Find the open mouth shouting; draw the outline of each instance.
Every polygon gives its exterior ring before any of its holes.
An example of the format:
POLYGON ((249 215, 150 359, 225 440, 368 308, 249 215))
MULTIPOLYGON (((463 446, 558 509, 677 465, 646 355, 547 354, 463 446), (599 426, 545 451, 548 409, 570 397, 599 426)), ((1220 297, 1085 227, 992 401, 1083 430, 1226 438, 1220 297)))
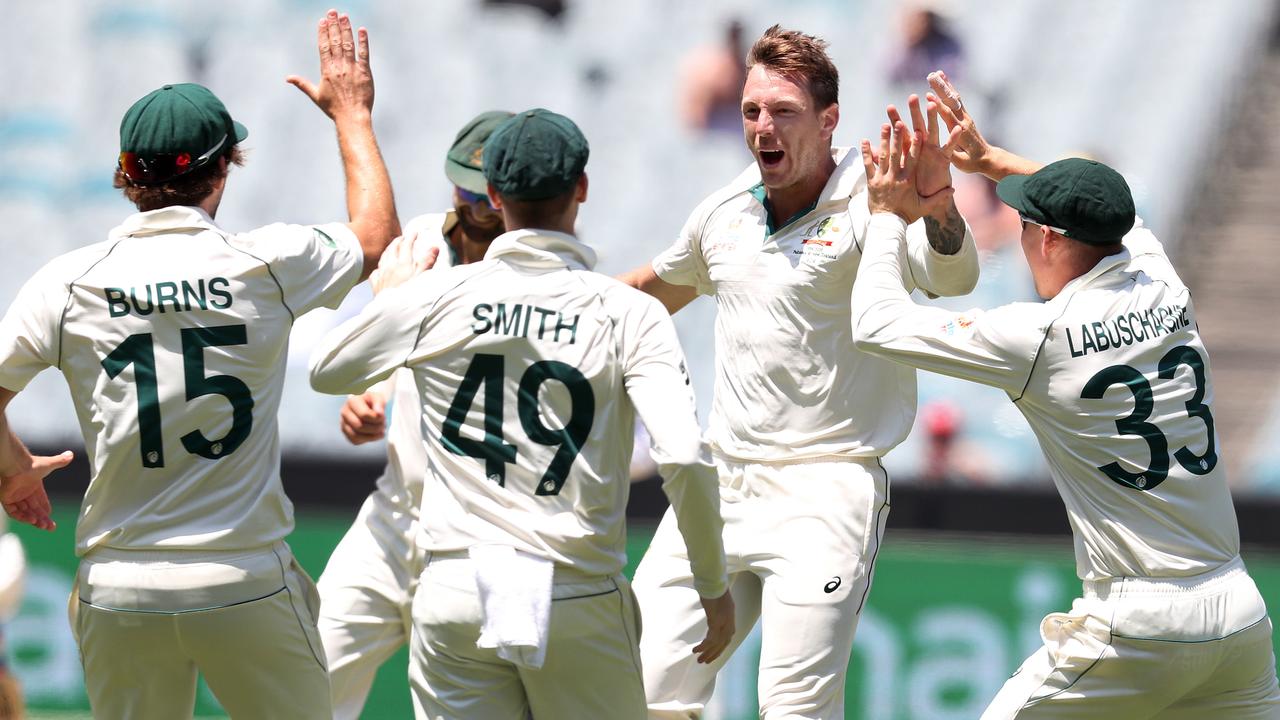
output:
POLYGON ((761 150, 759 154, 761 164, 766 168, 773 168, 778 166, 784 158, 785 152, 781 150, 761 150))

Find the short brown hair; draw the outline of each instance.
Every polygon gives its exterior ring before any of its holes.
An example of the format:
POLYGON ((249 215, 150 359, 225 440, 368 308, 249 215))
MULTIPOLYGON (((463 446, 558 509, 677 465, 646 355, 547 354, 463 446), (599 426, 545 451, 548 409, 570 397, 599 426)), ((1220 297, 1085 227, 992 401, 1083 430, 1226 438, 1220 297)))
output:
POLYGON ((226 155, 227 165, 225 171, 219 162, 210 162, 204 166, 165 183, 153 185, 141 185, 131 182, 117 166, 113 180, 113 187, 122 190, 125 197, 143 212, 177 205, 196 206, 212 193, 217 183, 227 175, 231 165, 244 165, 244 154, 238 145, 233 145, 226 155))
POLYGON ((575 198, 577 185, 568 191, 549 198, 537 200, 518 200, 498 193, 503 209, 510 215, 517 225, 524 227, 543 228, 550 227, 559 222, 575 198))
POLYGON ((839 77, 837 69, 827 54, 828 43, 814 36, 791 30, 786 30, 775 24, 767 30, 751 47, 746 60, 748 71, 757 64, 795 80, 803 80, 820 110, 838 102, 839 77))

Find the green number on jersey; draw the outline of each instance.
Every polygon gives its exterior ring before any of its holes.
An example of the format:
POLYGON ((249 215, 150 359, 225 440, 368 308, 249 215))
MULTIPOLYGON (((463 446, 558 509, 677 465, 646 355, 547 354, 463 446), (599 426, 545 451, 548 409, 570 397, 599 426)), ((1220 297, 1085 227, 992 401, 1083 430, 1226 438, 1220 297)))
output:
POLYGON ((250 389, 241 379, 228 375, 205 376, 204 348, 211 347, 242 345, 247 343, 246 327, 241 324, 215 327, 182 329, 181 333, 187 401, 207 395, 221 395, 230 402, 232 410, 232 426, 222 439, 209 441, 198 428, 182 436, 181 441, 187 452, 211 459, 216 459, 231 454, 248 438, 253 424, 252 410, 255 405, 250 389))
MULTIPOLYGON (((1138 435, 1147 442, 1151 455, 1150 467, 1138 473, 1127 472, 1117 461, 1097 468, 1114 481, 1126 487, 1145 491, 1154 488, 1167 478, 1169 471, 1168 440, 1159 427, 1147 421, 1154 408, 1152 388, 1142 373, 1131 366, 1115 365, 1100 370, 1087 382, 1080 395, 1082 399, 1101 399, 1108 388, 1118 384, 1126 385, 1134 395, 1134 409, 1129 415, 1114 422, 1121 435, 1138 435)), ((1200 418, 1205 424, 1208 432, 1207 449, 1204 455, 1197 455, 1185 446, 1174 453, 1173 457, 1183 468, 1196 475, 1205 475, 1217 465, 1214 437, 1214 427, 1210 408, 1202 402, 1206 391, 1203 359, 1195 349, 1188 346, 1179 346, 1168 352, 1159 362, 1158 370, 1160 379, 1172 379, 1179 365, 1186 365, 1193 370, 1196 386, 1192 399, 1185 403, 1188 415, 1200 418)))
MULTIPOLYGON (((539 361, 529 367, 519 380, 517 412, 522 428, 531 441, 558 449, 536 487, 535 495, 558 495, 593 425, 595 406, 594 394, 588 380, 578 369, 560 361, 539 361), (541 420, 538 404, 538 393, 544 383, 551 380, 561 382, 570 393, 571 409, 570 416, 563 429, 548 428, 541 420)), ((503 401, 502 384, 505 360, 504 356, 480 353, 475 356, 447 413, 440 440, 443 446, 452 453, 485 460, 486 474, 501 486, 505 485, 505 464, 516 462, 517 448, 505 442, 503 435, 503 401), (484 439, 479 441, 461 436, 461 428, 482 384, 484 388, 484 439)))
POLYGON ((134 365, 134 381, 137 388, 137 398, 140 439, 141 461, 144 468, 164 467, 164 456, 161 423, 152 335, 148 332, 129 336, 101 361, 109 379, 114 379, 130 364, 134 365))
MULTIPOLYGON (((184 448, 190 453, 211 459, 223 457, 235 451, 247 438, 252 428, 252 410, 254 403, 249 387, 240 379, 229 375, 205 376, 204 347, 240 345, 248 343, 245 325, 230 325, 206 328, 190 328, 181 330, 187 401, 207 395, 223 395, 232 405, 232 427, 222 439, 210 441, 197 429, 181 437, 184 448)), ((113 379, 132 363, 134 367, 134 378, 137 394, 141 457, 143 468, 164 468, 162 426, 155 366, 153 339, 151 333, 140 333, 128 337, 101 361, 109 379, 113 379)))
POLYGON ((1159 377, 1163 379, 1172 379, 1179 365, 1186 365, 1192 369, 1196 383, 1196 389, 1192 398, 1184 404, 1189 416, 1200 418, 1206 426, 1207 434, 1207 447, 1204 455, 1198 456, 1185 446, 1175 452, 1174 456, 1180 465, 1195 475, 1208 474, 1216 466, 1218 459, 1215 448, 1214 421, 1209 407, 1203 404, 1205 392, 1205 371, 1203 359, 1196 350, 1188 346, 1181 346, 1172 350, 1163 357, 1159 364, 1159 377))
POLYGON ((503 441, 503 407, 502 386, 504 357, 499 355, 477 354, 468 368, 443 423, 441 441, 445 448, 454 454, 484 459, 486 475, 500 486, 505 486, 505 464, 515 462, 517 449, 503 441), (476 395, 482 384, 484 388, 484 439, 480 442, 463 436, 460 431, 476 395))

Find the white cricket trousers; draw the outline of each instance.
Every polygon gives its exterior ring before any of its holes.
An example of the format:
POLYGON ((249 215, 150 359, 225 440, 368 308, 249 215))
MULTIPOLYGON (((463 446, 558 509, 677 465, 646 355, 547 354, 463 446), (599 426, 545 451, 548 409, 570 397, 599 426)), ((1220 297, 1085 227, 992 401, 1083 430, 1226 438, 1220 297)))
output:
POLYGON ((203 675, 215 697, 233 719, 313 719, 331 716, 328 679, 315 620, 319 601, 312 581, 294 560, 285 542, 275 546, 242 552, 131 551, 95 550, 82 559, 69 605, 71 625, 80 650, 88 695, 95 720, 174 720, 193 717, 198 672, 203 675))
POLYGON ((697 664, 691 649, 706 633, 705 617, 695 590, 687 552, 671 511, 667 513, 636 572, 634 584, 643 619, 641 646, 650 718, 699 718, 713 692, 716 674, 759 619, 763 626, 758 691, 761 718, 811 718, 837 720, 844 718, 844 686, 857 623, 866 599, 889 510, 888 477, 876 458, 829 458, 783 464, 742 464, 717 459, 730 586, 737 612, 735 637, 729 651, 711 665, 697 664))
POLYGON ((362 712, 379 667, 410 640, 412 625, 412 597, 423 568, 424 553, 417 545, 418 522, 380 489, 369 496, 353 524, 335 549, 317 583, 320 597, 319 631, 326 655, 330 675, 334 720, 356 720, 362 712))
POLYGON ((983 715, 981 720, 1045 720, 1049 719, 1112 720, 1280 720, 1280 697, 1272 641, 1272 626, 1257 588, 1238 558, 1209 573, 1182 579, 1118 578, 1084 584, 1084 597, 1074 601, 1071 612, 1050 614, 1041 625, 1044 647, 1031 656, 1006 683, 983 715))
POLYGON ((498 657, 496 650, 476 648, 481 628, 481 607, 472 563, 463 552, 443 556, 430 554, 413 603, 414 632, 411 642, 410 678, 417 720, 528 720, 576 720, 581 719, 644 720, 645 703, 638 645, 639 617, 631 587, 624 577, 580 577, 556 566, 545 662, 539 670, 525 668, 498 657))

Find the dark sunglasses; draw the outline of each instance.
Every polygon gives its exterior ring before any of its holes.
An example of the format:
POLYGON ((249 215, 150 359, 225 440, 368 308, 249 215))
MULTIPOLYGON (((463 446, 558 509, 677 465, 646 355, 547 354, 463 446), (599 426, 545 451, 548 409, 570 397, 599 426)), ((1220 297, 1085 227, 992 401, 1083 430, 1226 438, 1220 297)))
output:
POLYGON ((474 193, 459 186, 455 186, 459 196, 465 203, 470 204, 483 203, 491 209, 496 210, 489 198, 486 194, 480 194, 474 193))
POLYGON ((173 154, 164 153, 144 156, 134 152, 122 152, 119 157, 118 167, 130 181, 140 184, 151 184, 164 182, 183 175, 204 165, 220 151, 226 143, 227 135, 224 135, 215 146, 200 156, 193 158, 190 153, 185 152, 173 154))

